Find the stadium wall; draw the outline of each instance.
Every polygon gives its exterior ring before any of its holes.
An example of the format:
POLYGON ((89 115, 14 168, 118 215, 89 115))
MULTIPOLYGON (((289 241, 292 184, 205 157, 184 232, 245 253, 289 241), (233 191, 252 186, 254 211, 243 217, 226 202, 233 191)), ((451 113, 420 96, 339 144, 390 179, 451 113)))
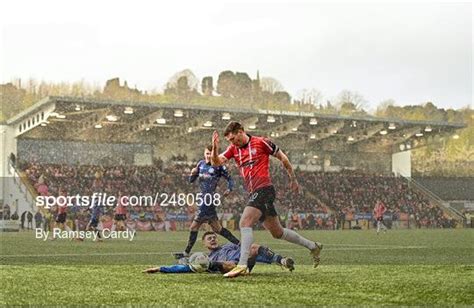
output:
POLYGON ((411 151, 403 151, 405 152, 394 153, 392 156, 392 172, 398 175, 400 175, 404 177, 411 177, 411 151))
POLYGON ((17 155, 17 147, 15 135, 15 130, 13 126, 1 125, 0 128, 0 156, 1 160, 0 167, 0 201, 4 200, 6 191, 5 185, 6 185, 5 179, 12 176, 9 170, 8 164, 11 154, 17 155))
POLYGON ((4 199, 4 178, 6 175, 6 168, 8 157, 9 156, 5 153, 7 152, 5 148, 6 140, 6 134, 7 126, 3 125, 0 125, 0 150, 1 148, 0 157, 1 161, 0 168, 0 204, 2 204, 4 199))

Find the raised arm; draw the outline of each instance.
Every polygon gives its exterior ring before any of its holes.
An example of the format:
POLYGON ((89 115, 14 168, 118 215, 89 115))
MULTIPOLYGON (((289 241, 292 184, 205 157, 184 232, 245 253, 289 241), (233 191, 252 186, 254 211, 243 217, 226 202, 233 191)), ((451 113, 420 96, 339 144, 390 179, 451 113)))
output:
POLYGON ((214 131, 212 139, 212 143, 211 160, 211 165, 214 166, 220 166, 224 165, 227 161, 228 160, 224 155, 220 154, 221 155, 218 154, 219 148, 219 135, 217 131, 214 131))

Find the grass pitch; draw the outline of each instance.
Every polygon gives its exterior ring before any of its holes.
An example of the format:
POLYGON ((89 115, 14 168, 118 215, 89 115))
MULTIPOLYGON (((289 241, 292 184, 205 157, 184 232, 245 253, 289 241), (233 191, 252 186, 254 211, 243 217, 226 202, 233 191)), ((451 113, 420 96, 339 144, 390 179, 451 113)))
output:
MULTIPOLYGON (((33 232, 9 233, 0 233, 0 305, 41 304, 48 305, 88 304, 236 305, 325 305, 348 304, 427 305, 474 304, 474 230, 457 229, 453 230, 408 230, 392 231, 378 236, 372 231, 302 231, 303 236, 320 241, 324 244, 321 265, 316 269, 312 269, 311 260, 306 249, 274 239, 264 231, 256 232, 255 237, 258 243, 267 245, 280 254, 295 257, 297 269, 292 273, 282 270, 277 265, 257 265, 251 276, 226 279, 216 274, 161 274, 147 275, 140 272, 148 266, 173 264, 171 252, 182 251, 187 241, 188 232, 160 233, 141 232, 132 242, 125 240, 109 240, 101 243, 60 240, 43 242, 35 239, 33 232)), ((193 251, 204 251, 199 240, 193 251)))

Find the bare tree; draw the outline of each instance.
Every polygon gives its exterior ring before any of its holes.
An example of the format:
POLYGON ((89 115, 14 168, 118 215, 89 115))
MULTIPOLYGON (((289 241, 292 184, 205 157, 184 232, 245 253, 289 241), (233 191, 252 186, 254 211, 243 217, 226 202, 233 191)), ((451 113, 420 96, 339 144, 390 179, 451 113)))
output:
POLYGON ((339 94, 337 98, 337 105, 339 108, 343 107, 348 108, 346 107, 351 106, 354 110, 354 111, 358 110, 362 110, 366 108, 367 106, 367 102, 363 96, 359 93, 355 91, 346 90, 342 90, 339 94))
POLYGON ((262 77, 260 81, 260 85, 263 92, 264 91, 274 94, 273 93, 277 92, 284 91, 283 85, 277 80, 275 78, 269 77, 262 77))
POLYGON ((322 92, 316 89, 312 88, 313 89, 303 89, 299 91, 298 91, 296 99, 303 104, 310 104, 316 106, 320 105, 323 100, 323 96, 322 92))
POLYGON ((396 105, 395 104, 395 100, 393 99, 387 99, 382 101, 381 101, 377 107, 376 110, 375 114, 378 116, 386 116, 386 111, 388 107, 396 105))

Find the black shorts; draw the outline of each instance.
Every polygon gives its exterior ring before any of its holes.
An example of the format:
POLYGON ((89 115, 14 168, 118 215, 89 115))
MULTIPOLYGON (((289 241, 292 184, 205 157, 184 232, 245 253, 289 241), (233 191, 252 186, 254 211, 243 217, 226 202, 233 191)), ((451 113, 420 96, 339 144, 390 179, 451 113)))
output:
POLYGON ((204 205, 202 205, 198 207, 196 214, 193 220, 199 223, 209 223, 216 220, 219 220, 217 214, 216 207, 212 205, 210 206, 204 205))
POLYGON ((383 222, 383 217, 380 217, 376 218, 376 222, 377 221, 383 222))
POLYGON ((65 223, 66 221, 67 213, 62 213, 58 214, 55 221, 57 222, 55 223, 65 223))
POLYGON ((219 220, 217 214, 205 215, 201 215, 197 214, 199 215, 195 215, 194 219, 192 220, 198 223, 208 223, 208 224, 214 221, 218 221, 219 220))
POLYGON ((124 214, 115 214, 114 219, 114 220, 119 221, 125 221, 126 219, 126 215, 124 214))
POLYGON ((268 186, 258 189, 251 194, 247 206, 250 206, 259 209, 262 213, 260 220, 262 223, 266 217, 274 217, 278 215, 274 206, 274 202, 276 195, 275 188, 272 186, 268 186))
POLYGON ((89 226, 95 228, 97 228, 99 223, 99 219, 97 218, 92 218, 89 222, 89 226))

